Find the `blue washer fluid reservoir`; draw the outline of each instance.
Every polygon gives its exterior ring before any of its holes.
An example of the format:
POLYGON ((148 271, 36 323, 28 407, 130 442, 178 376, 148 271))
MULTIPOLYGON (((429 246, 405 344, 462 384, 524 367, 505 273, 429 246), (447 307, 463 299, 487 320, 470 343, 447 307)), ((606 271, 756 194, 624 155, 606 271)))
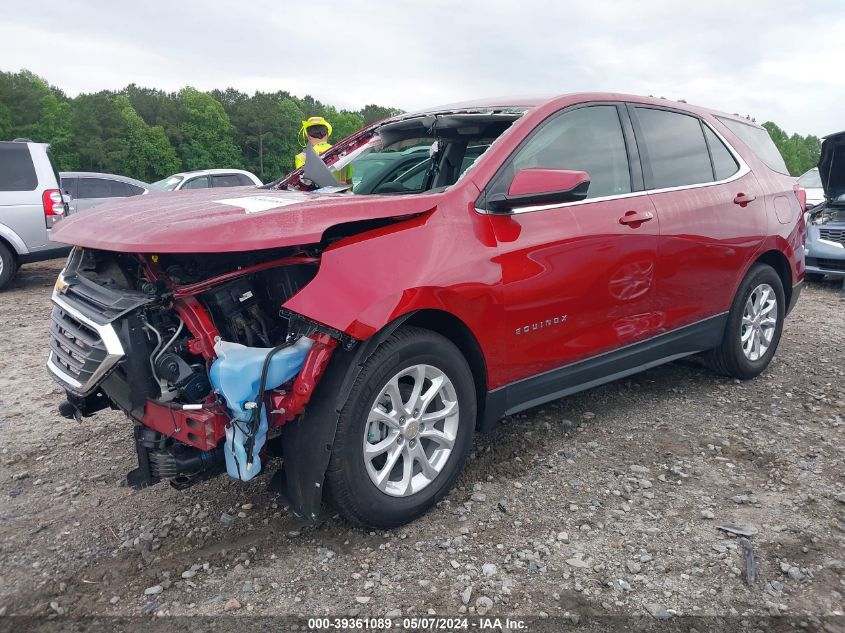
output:
MULTIPOLYGON (((266 408, 262 408, 260 423, 255 439, 252 468, 248 470, 246 447, 252 411, 244 407, 247 402, 254 402, 259 388, 264 361, 272 348, 255 348, 221 340, 215 344, 214 349, 217 356, 209 371, 210 381, 216 392, 224 397, 234 422, 227 427, 224 452, 228 475, 247 482, 261 471, 261 462, 258 455, 266 439, 268 427, 266 408)), ((307 337, 301 337, 292 345, 277 352, 271 358, 265 386, 268 391, 280 386, 292 378, 300 371, 313 340, 307 337)))

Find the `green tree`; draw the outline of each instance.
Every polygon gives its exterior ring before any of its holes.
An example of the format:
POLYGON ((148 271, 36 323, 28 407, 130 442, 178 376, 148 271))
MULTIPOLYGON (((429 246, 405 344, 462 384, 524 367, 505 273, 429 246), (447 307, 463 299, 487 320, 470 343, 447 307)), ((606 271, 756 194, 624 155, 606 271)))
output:
POLYGON ((789 135, 775 123, 769 121, 762 124, 767 130, 774 143, 780 152, 791 175, 798 176, 818 164, 821 148, 821 142, 819 138, 813 135, 803 136, 796 134, 789 135))
POLYGON ((184 118, 180 127, 182 138, 179 150, 184 168, 190 170, 217 167, 239 167, 242 162, 242 157, 234 141, 234 129, 222 105, 209 94, 197 90, 191 87, 185 87, 178 93, 184 112, 184 118))
POLYGON ((364 125, 370 125, 380 120, 400 114, 402 111, 398 109, 394 108, 379 106, 374 104, 370 104, 361 109, 358 113, 361 117, 363 119, 364 125))
POLYGON ((358 131, 364 127, 364 120, 358 113, 346 111, 341 111, 332 117, 330 121, 333 127, 333 133, 332 138, 333 142, 339 141, 358 131))
POLYGON ((180 167, 180 162, 174 149, 170 144, 162 126, 149 126, 133 108, 127 96, 119 95, 115 100, 115 106, 119 114, 123 128, 121 136, 124 141, 112 157, 112 163, 117 173, 137 178, 144 181, 151 182, 178 171, 180 167))
POLYGON ((10 113, 8 108, 4 103, 0 102, 0 140, 7 140, 11 138, 11 131, 12 129, 10 113))
POLYGON ((114 93, 105 92, 78 95, 72 103, 73 146, 78 156, 78 167, 83 170, 111 172, 116 171, 114 164, 114 157, 119 154, 124 141, 121 137, 124 128, 123 119, 115 104, 114 93))

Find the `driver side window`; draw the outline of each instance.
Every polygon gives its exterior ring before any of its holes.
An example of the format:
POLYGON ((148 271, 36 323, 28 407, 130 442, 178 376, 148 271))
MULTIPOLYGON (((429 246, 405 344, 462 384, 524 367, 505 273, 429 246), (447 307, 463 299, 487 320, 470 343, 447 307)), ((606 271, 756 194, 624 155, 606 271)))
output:
POLYGON ((616 105, 597 105, 568 110, 541 125, 531 138, 513 157, 510 173, 511 178, 520 170, 526 168, 552 168, 585 171, 591 176, 587 198, 624 194, 632 191, 629 163, 622 128, 616 105))

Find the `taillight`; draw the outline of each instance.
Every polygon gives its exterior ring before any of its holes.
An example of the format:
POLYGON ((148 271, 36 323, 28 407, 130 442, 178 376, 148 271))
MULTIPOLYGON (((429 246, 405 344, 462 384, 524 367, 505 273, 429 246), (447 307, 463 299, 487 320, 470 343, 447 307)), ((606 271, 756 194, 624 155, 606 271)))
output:
POLYGON ((47 228, 51 228, 58 220, 62 218, 65 212, 65 205, 60 190, 56 189, 48 189, 43 192, 42 199, 43 209, 47 228))
POLYGON ((795 194, 801 206, 802 213, 806 209, 807 203, 807 197, 806 190, 798 184, 794 184, 794 190, 795 194))

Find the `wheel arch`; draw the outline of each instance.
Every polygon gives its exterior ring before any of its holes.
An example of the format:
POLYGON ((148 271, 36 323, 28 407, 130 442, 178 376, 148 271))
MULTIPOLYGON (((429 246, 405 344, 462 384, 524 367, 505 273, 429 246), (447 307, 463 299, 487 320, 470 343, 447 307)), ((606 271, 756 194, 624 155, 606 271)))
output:
POLYGON ((752 264, 759 263, 768 265, 774 269, 781 280, 785 298, 785 308, 791 304, 793 289, 793 283, 791 270, 789 262, 785 255, 779 250, 772 249, 765 252, 758 256, 752 264))
POLYGON ((481 347, 471 329, 460 319, 451 313, 437 309, 421 309, 399 318, 401 324, 415 326, 435 332, 450 340, 459 350, 467 361, 473 376, 476 391, 477 411, 477 418, 476 429, 480 428, 485 417, 485 407, 487 399, 488 384, 486 360, 481 347))
POLYGON ((29 251, 24 241, 10 228, 0 222, 0 243, 3 243, 12 253, 16 257, 27 254, 29 251))

